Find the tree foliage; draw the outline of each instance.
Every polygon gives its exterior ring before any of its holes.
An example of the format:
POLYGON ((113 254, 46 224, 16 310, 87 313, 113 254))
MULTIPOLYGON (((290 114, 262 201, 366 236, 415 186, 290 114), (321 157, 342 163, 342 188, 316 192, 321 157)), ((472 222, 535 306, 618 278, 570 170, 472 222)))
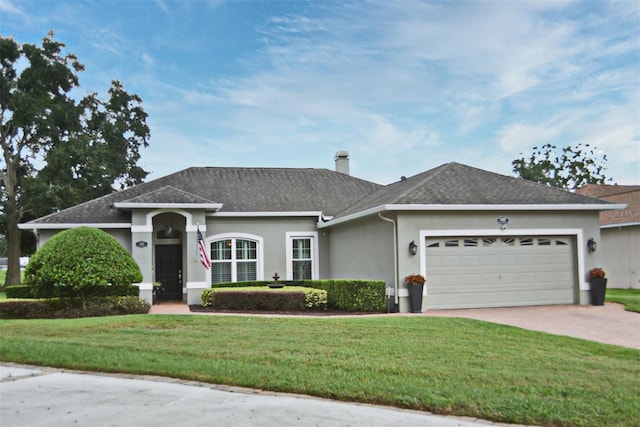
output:
POLYGON ((547 144, 538 147, 533 147, 531 153, 528 158, 522 157, 512 161, 513 171, 519 177, 528 180, 567 190, 573 190, 588 184, 603 184, 611 179, 605 176, 606 155, 600 156, 598 149, 587 144, 570 145, 559 150, 555 145, 547 144))
POLYGON ((39 217, 112 192, 117 188, 124 188, 142 182, 148 173, 136 165, 140 157, 140 147, 148 147, 149 129, 146 123, 147 115, 141 106, 142 100, 136 95, 127 93, 120 82, 113 81, 106 100, 101 99, 97 93, 90 93, 78 101, 69 95, 79 84, 78 74, 85 69, 75 55, 63 52, 65 45, 55 40, 51 31, 43 40, 41 46, 21 44, 10 38, 0 37, 0 60, 2 64, 2 79, 0 83, 0 113, 1 125, 0 142, 3 152, 0 184, 2 188, 2 214, 0 218, 1 231, 7 236, 9 267, 6 284, 20 283, 18 260, 21 254, 21 234, 18 226, 19 222, 39 217))
POLYGON ((139 267, 127 250, 114 238, 102 230, 86 227, 64 230, 52 237, 33 255, 25 270, 25 283, 36 288, 36 295, 88 298, 94 296, 112 295, 121 293, 123 289, 141 281, 143 277, 139 267))

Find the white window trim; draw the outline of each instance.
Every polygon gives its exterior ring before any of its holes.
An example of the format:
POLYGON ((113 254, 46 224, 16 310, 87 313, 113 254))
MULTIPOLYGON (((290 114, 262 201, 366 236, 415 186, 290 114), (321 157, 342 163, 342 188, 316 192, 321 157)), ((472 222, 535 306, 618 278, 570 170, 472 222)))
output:
POLYGON ((301 231, 297 232, 286 232, 286 280, 293 280, 293 270, 292 266, 293 262, 293 239, 300 238, 311 238, 311 262, 312 266, 311 270, 312 274, 312 280, 317 280, 319 277, 319 260, 318 237, 318 232, 306 231, 301 231))
MULTIPOLYGON (((257 254, 256 277, 258 281, 264 280, 264 239, 260 236, 244 233, 224 233, 208 236, 205 240, 205 244, 211 254, 211 243, 218 240, 237 239, 242 239, 257 241, 257 254)), ((207 273, 207 287, 211 287, 212 281, 210 272, 207 273)), ((232 265, 232 280, 233 280, 235 265, 236 260, 232 265)))
POLYGON ((576 236, 577 263, 579 288, 582 291, 591 289, 589 283, 585 280, 586 276, 585 263, 585 251, 586 243, 583 229, 508 229, 504 230, 488 229, 470 229, 468 230, 458 229, 452 230, 420 230, 420 244, 418 248, 420 259, 420 266, 421 274, 426 276, 426 257, 420 254, 424 247, 424 242, 427 237, 439 237, 482 236, 530 236, 534 237, 541 236, 576 236))

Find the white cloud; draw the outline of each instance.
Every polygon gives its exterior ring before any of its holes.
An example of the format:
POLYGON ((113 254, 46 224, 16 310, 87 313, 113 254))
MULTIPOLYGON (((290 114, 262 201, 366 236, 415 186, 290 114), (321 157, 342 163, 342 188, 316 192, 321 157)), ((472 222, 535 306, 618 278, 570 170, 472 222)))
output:
POLYGON ((0 0, 0 12, 18 15, 19 16, 26 19, 29 17, 28 16, 26 12, 9 0, 0 0))
MULTIPOLYGON (((218 160, 238 164, 290 161, 299 166, 312 166, 338 149, 351 150, 353 171, 394 179, 452 160, 508 173, 511 160, 536 144, 590 141, 606 150, 612 162, 629 172, 629 158, 637 160, 639 104, 636 94, 639 85, 638 6, 632 2, 496 1, 445 2, 399 1, 280 3, 268 8, 249 9, 245 3, 215 1, 180 4, 158 0, 149 10, 154 28, 135 28, 133 19, 86 19, 98 6, 83 2, 77 9, 60 3, 52 14, 65 33, 75 35, 86 52, 77 52, 94 79, 86 88, 97 90, 93 82, 121 78, 128 89, 141 95, 152 122, 153 151, 169 147, 168 141, 191 142, 190 154, 207 163, 218 160), (227 18, 238 20, 226 28, 227 18), (234 147, 242 147, 234 159, 234 147), (216 157, 203 155, 215 151, 216 157)), ((0 0, 0 8, 16 4, 0 0)), ((76 52, 76 44, 69 40, 69 50, 76 52)), ((187 157, 183 165, 194 164, 194 158, 187 157)))

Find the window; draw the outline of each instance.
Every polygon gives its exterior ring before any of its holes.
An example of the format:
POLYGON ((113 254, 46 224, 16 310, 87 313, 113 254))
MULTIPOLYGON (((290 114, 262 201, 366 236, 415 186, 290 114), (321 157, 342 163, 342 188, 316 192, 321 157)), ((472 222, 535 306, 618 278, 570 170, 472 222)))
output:
POLYGON ((520 238, 520 246, 533 246, 533 238, 520 238))
POLYGON ((313 232, 286 232, 287 240, 286 245, 287 257, 287 269, 286 276, 287 280, 309 280, 318 278, 318 262, 317 255, 318 251, 317 242, 317 233, 313 232))
POLYGON ((292 242, 293 249, 292 258, 293 280, 308 280, 312 279, 312 275, 311 268, 312 264, 311 249, 311 238, 294 238, 292 242))
POLYGON ((513 238, 502 238, 502 243, 507 246, 515 246, 515 239, 513 238))
POLYGON ((483 246, 492 246, 496 245, 497 239, 495 238, 483 238, 483 246))
POLYGON ((211 282, 215 283, 259 280, 259 260, 258 253, 260 244, 258 240, 243 238, 225 238, 216 240, 211 243, 211 282))

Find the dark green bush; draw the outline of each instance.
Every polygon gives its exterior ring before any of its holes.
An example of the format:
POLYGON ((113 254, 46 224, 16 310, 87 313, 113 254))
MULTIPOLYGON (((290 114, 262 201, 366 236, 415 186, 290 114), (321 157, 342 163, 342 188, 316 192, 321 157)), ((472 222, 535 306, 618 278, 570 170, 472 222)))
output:
POLYGON ((23 319, 46 318, 51 318, 46 305, 43 300, 26 299, 20 300, 16 299, 14 300, 8 300, 0 301, 0 319, 23 319))
MULTIPOLYGON (((22 299, 31 299, 38 298, 35 294, 35 287, 27 285, 13 285, 5 288, 7 298, 22 299)), ((139 287, 131 285, 133 286, 110 288, 96 290, 96 296, 133 296, 137 297, 139 294, 139 287)), ((42 295, 43 298, 55 297, 55 295, 42 295)))
POLYGON ((236 291, 222 291, 215 294, 212 303, 212 308, 220 310, 247 310, 270 311, 295 311, 304 309, 305 296, 303 292, 289 292, 277 293, 265 291, 254 291, 250 292, 236 291))
POLYGON ((289 311, 312 310, 326 310, 327 295, 325 291, 316 289, 299 287, 285 290, 272 290, 261 287, 245 287, 244 289, 224 288, 208 289, 202 292, 201 299, 203 307, 210 307, 217 310, 245 310, 268 311, 289 311))
POLYGON ((36 298, 34 293, 35 289, 31 286, 25 285, 12 285, 5 288, 7 298, 36 298))
POLYGON ((382 281, 348 280, 344 279, 331 279, 327 280, 314 281, 315 287, 321 289, 326 290, 328 295, 328 306, 340 310, 359 312, 379 312, 386 311, 386 283, 382 281))
POLYGON ((112 297, 92 298, 86 301, 78 298, 25 299, 21 300, 8 300, 0 301, 0 319, 25 319, 48 318, 73 318, 107 316, 134 314, 145 314, 149 312, 150 306, 147 302, 137 297, 130 296, 112 297))
MULTIPOLYGON (((387 309, 386 285, 384 281, 366 280, 333 279, 323 280, 279 281, 287 287, 300 286, 324 290, 327 291, 327 306, 329 309, 355 312, 385 312, 387 309)), ((274 281, 245 281, 247 282, 217 283, 212 285, 213 289, 220 288, 266 286, 274 281)))
POLYGON ((117 240, 102 230, 85 227, 81 227, 60 232, 47 241, 32 257, 25 270, 24 283, 34 287, 36 297, 78 297, 85 300, 93 296, 126 295, 131 292, 131 284, 142 281, 142 275, 139 267, 131 256, 117 240))

